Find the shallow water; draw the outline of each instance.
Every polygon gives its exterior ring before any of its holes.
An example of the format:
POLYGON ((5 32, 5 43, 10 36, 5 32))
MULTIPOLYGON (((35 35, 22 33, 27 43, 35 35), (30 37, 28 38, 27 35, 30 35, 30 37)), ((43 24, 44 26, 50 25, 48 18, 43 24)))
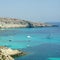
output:
POLYGON ((60 27, 43 27, 45 28, 41 27, 43 28, 20 28, 12 29, 0 30, 0 46, 6 46, 14 49, 18 49, 31 53, 29 54, 28 55, 16 58, 15 60, 53 60, 49 58, 57 58, 55 57, 60 58, 60 47, 59 49, 60 45, 60 27), (31 37, 28 37, 29 36, 31 37))

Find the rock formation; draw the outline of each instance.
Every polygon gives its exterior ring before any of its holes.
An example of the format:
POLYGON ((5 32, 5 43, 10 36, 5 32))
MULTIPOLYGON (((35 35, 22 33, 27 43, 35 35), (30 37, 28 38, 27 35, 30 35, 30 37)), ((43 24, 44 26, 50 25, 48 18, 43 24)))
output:
POLYGON ((13 50, 10 48, 5 47, 1 46, 0 47, 0 60, 14 60, 13 56, 14 57, 22 55, 25 55, 25 53, 21 51, 17 50, 13 50))

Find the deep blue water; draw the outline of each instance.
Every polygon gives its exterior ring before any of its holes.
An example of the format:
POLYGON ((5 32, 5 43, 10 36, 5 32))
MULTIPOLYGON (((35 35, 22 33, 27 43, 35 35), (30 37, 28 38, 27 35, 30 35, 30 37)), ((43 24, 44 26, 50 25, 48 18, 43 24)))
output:
MULTIPOLYGON (((27 56, 22 56, 14 59, 17 60, 52 60, 52 58, 60 58, 60 27, 42 27, 40 28, 20 28, 12 29, 0 30, 0 46, 5 46, 9 47, 13 49, 19 49, 29 53, 30 54, 25 55, 27 56)), ((59 23, 54 23, 57 24, 59 23)))

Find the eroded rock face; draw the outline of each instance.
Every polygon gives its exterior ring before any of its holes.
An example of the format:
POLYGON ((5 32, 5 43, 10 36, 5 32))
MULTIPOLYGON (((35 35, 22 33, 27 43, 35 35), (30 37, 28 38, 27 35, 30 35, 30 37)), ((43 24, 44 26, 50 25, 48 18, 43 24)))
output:
POLYGON ((0 60, 14 60, 13 56, 14 57, 16 57, 21 55, 25 55, 25 53, 21 51, 17 50, 12 50, 11 48, 7 48, 7 47, 0 46, 0 60))
POLYGON ((52 26, 52 25, 39 22, 32 22, 24 20, 17 19, 13 18, 0 18, 0 28, 18 28, 16 27, 20 28, 24 28, 28 27, 26 28, 38 27, 43 27, 50 26, 48 27, 52 26))
POLYGON ((0 51, 0 60, 14 60, 12 57, 5 52, 2 52, 1 48, 0 51))

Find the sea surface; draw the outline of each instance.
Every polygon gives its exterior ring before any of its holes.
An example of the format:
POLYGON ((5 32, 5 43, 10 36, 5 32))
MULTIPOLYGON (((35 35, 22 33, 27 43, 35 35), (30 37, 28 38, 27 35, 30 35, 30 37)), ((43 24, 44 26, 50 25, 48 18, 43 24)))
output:
MULTIPOLYGON (((14 59, 17 60, 60 60, 60 27, 59 25, 59 27, 48 27, 34 28, 20 28, 6 29, 0 29, 0 46, 5 46, 9 47, 13 49, 17 49, 27 52, 28 54, 24 56, 21 56, 14 59)), ((60 24, 60 23, 56 23, 54 24, 59 24, 60 25, 60 24)))

